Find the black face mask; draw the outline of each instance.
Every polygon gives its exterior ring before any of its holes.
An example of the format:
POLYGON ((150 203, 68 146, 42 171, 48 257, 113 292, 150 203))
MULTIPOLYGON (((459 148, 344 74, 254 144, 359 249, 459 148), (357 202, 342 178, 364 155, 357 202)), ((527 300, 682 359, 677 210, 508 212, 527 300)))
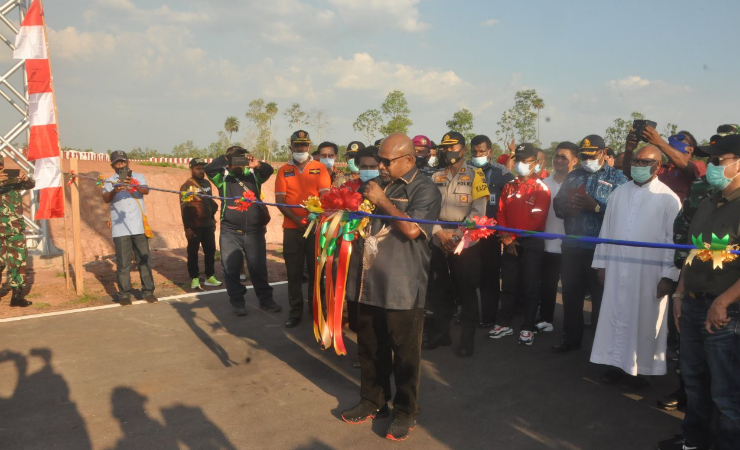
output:
POLYGON ((416 167, 420 169, 426 166, 428 163, 429 158, 428 157, 426 158, 416 155, 415 154, 416 163, 416 167))
POLYGON ((444 168, 452 165, 459 161, 462 158, 463 154, 462 150, 458 152, 450 152, 446 150, 438 150, 437 155, 438 160, 438 164, 440 168, 444 168))

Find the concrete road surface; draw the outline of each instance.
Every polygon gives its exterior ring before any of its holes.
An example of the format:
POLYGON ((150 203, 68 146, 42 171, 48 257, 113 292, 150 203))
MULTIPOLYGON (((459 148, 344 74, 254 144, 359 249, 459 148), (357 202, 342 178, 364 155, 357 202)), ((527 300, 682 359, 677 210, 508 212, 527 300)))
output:
MULTIPOLYGON (((0 323, 0 450, 158 449, 373 449, 394 448, 421 449, 649 449, 679 431, 680 416, 655 409, 656 399, 672 391, 677 383, 674 376, 651 379, 653 386, 633 395, 616 386, 603 386, 598 379, 604 369, 589 363, 587 349, 563 355, 552 354, 549 347, 559 340, 559 331, 537 336, 532 347, 519 347, 515 336, 491 341, 483 329, 477 334, 475 355, 465 360, 454 356, 454 346, 425 352, 421 390, 421 412, 416 429, 404 444, 383 439, 389 419, 353 426, 340 421, 339 413, 359 400, 359 370, 352 367, 356 352, 353 333, 347 335, 349 356, 341 357, 320 350, 314 339, 309 319, 290 331, 282 326, 288 312, 270 314, 258 310, 252 290, 248 291, 249 317, 233 316, 225 293, 145 304, 0 323)), ((275 287, 275 299, 287 310, 287 288, 284 284, 275 287)))

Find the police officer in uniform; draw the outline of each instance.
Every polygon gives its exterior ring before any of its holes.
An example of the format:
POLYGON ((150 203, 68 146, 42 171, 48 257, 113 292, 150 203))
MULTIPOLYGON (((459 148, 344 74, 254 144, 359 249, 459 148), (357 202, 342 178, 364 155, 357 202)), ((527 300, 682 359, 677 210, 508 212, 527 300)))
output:
MULTIPOLYGON (((434 318, 434 330, 427 332, 427 340, 424 344, 424 348, 429 349, 451 345, 450 324, 455 309, 454 296, 458 297, 462 307, 460 318, 462 329, 461 338, 456 354, 461 357, 471 356, 473 352, 474 333, 478 322, 478 303, 477 292, 480 276, 480 246, 473 243, 459 254, 454 253, 463 235, 456 225, 434 225, 433 230, 430 288, 428 292, 434 318)), ((490 195, 483 170, 466 163, 464 159, 467 149, 464 136, 457 132, 449 132, 444 137, 438 147, 439 170, 432 176, 432 180, 442 193, 442 205, 439 220, 460 223, 475 216, 484 216, 490 195)))

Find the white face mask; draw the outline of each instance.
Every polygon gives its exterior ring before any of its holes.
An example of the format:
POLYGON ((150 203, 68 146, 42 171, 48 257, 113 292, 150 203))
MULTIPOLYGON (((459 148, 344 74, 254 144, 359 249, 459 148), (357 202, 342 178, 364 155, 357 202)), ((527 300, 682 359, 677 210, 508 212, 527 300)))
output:
POLYGON ((472 160, 472 164, 477 167, 483 167, 488 161, 488 157, 486 156, 482 156, 480 157, 473 157, 472 160))
POLYGON ((305 162, 309 157, 309 153, 307 152, 294 152, 293 154, 293 158, 296 162, 301 163, 305 162))
POLYGON ((598 171, 602 166, 602 162, 601 164, 598 159, 590 159, 588 160, 583 160, 581 163, 583 169, 590 173, 594 173, 598 171))
POLYGON ((331 169, 333 167, 335 160, 334 158, 320 158, 320 162, 326 166, 328 168, 326 169, 331 169))
POLYGON ((533 171, 533 170, 528 163, 524 162, 518 162, 515 166, 516 173, 520 176, 526 176, 530 175, 533 171))
POLYGON ((436 156, 431 156, 429 159, 427 164, 431 167, 434 167, 436 164, 437 163, 436 156))

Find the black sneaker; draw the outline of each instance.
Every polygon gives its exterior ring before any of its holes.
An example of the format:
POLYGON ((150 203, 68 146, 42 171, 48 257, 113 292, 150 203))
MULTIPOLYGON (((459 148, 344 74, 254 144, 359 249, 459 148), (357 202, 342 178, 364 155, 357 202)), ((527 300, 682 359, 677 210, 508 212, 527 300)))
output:
POLYGON ((132 302, 130 298, 126 297, 121 297, 123 298, 119 298, 119 302, 118 302, 120 306, 131 306, 132 304, 132 302))
POLYGON ((32 301, 25 300, 23 290, 19 288, 14 288, 13 291, 10 303, 10 307, 20 307, 24 308, 32 305, 32 301))
POLYGON ((282 311, 282 309, 274 300, 270 299, 270 300, 260 304, 260 309, 268 312, 277 313, 282 311))
POLYGON ((684 438, 680 435, 675 435, 673 438, 659 442, 657 448, 659 450, 709 450, 710 447, 701 447, 695 446, 688 444, 684 438))
POLYGON ((145 300, 149 303, 156 303, 158 302, 158 298, 153 294, 150 294, 145 296, 145 300))
POLYGON ((368 419, 385 418, 389 416, 390 411, 387 405, 380 409, 362 402, 355 406, 342 412, 341 417, 343 421, 352 424, 358 424, 366 422, 368 419))
POLYGON ((395 415, 386 432, 386 439, 397 441, 402 441, 408 438, 411 430, 415 429, 416 422, 408 417, 395 415))

